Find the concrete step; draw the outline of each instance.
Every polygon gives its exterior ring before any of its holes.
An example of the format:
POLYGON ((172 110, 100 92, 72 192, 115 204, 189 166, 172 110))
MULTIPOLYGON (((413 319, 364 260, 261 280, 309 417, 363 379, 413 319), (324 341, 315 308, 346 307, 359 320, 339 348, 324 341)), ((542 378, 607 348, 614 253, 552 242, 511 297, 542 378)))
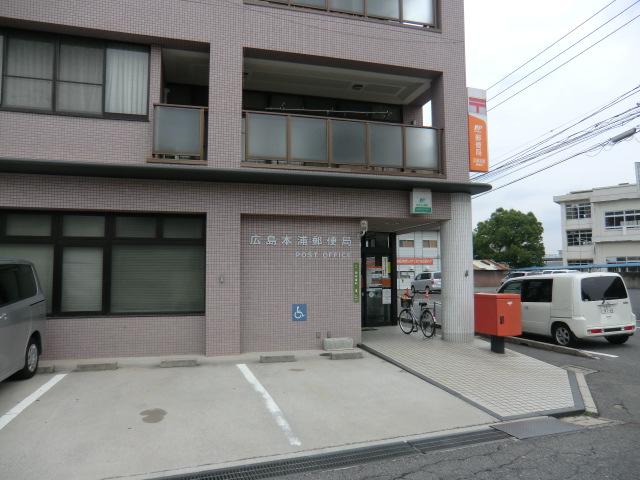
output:
POLYGON ((260 363, 271 363, 292 362, 296 361, 295 355, 285 354, 268 354, 260 356, 260 363))
POLYGON ((199 365, 196 359, 177 359, 175 360, 162 360, 160 363, 160 368, 188 367, 195 367, 199 365))
POLYGON ((324 350, 328 351, 337 350, 348 350, 354 348, 354 342, 352 338, 346 337, 338 337, 334 338, 325 338, 323 341, 323 346, 324 350))
POLYGON ((332 351, 330 355, 330 360, 342 360, 355 359, 359 359, 363 358, 363 352, 357 349, 353 349, 351 350, 332 351))
POLYGON ((102 371, 115 370, 118 368, 117 362, 108 362, 104 363, 93 363, 77 364, 75 371, 80 372, 102 371))

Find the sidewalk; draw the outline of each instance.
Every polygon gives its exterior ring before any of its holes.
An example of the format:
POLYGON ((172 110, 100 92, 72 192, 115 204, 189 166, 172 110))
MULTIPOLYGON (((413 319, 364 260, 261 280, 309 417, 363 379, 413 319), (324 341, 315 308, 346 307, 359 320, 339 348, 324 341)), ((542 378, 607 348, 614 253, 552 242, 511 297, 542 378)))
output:
POLYGON ((517 418, 580 412, 584 408, 575 377, 573 373, 510 350, 501 355, 490 352, 490 343, 476 338, 472 344, 455 344, 442 341, 439 336, 427 340, 420 334, 405 335, 396 327, 383 327, 375 330, 363 331, 362 348, 465 400, 500 420, 511 420, 517 418))

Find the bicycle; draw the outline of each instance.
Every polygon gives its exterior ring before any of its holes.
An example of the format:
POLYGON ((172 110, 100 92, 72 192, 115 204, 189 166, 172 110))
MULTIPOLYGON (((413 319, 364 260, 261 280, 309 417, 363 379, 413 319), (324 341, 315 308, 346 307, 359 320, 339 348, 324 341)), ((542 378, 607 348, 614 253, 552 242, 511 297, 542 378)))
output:
POLYGON ((402 332, 406 334, 410 334, 416 332, 420 329, 425 337, 429 338, 433 337, 436 331, 436 323, 433 315, 427 307, 427 302, 419 302, 418 305, 420 309, 419 319, 414 313, 414 296, 408 298, 409 307, 402 309, 398 317, 398 323, 402 332))

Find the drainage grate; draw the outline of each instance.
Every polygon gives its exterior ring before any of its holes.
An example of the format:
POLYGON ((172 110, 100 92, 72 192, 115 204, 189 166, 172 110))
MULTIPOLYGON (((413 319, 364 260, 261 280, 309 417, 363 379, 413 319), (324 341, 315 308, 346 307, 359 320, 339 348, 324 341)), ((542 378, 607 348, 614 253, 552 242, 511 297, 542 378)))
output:
POLYGON ((165 480, 255 480, 267 478, 315 471, 328 470, 348 467, 364 463, 388 459, 408 455, 458 447, 502 439, 510 437, 505 433, 495 430, 484 430, 480 432, 474 432, 430 438, 419 440, 382 445, 289 459, 228 468, 161 478, 165 480))
POLYGON ((440 437, 430 438, 409 442, 413 447, 423 453, 427 453, 432 451, 444 449, 453 448, 499 440, 511 437, 507 433, 497 430, 490 429, 476 432, 464 433, 440 437))
POLYGON ((575 431, 583 428, 576 425, 566 423, 552 417, 544 417, 546 418, 531 419, 505 423, 491 426, 519 439, 525 439, 535 437, 575 431))

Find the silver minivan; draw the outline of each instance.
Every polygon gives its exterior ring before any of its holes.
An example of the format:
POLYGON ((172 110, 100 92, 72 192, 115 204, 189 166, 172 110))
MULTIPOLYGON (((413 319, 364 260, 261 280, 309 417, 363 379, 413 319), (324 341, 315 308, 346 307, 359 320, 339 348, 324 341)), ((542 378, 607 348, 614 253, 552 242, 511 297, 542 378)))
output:
POLYGON ((43 349, 43 341, 46 313, 45 298, 34 267, 32 263, 22 260, 10 260, 0 259, 0 381, 14 375, 18 378, 26 379, 32 377, 36 372, 43 349))

